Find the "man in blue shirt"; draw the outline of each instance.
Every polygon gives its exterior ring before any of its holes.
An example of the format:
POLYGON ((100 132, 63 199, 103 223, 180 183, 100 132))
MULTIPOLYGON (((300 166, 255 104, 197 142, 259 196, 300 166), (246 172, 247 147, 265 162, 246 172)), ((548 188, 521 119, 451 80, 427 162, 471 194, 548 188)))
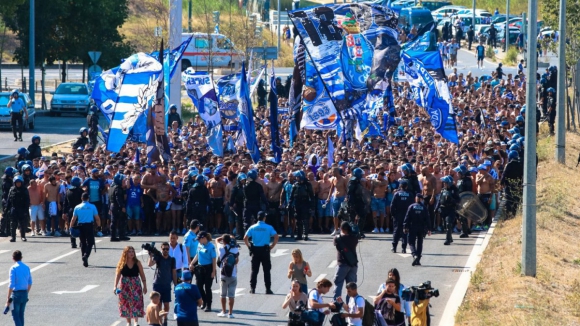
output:
POLYGON ((477 64, 479 69, 483 69, 483 63, 485 52, 485 48, 481 42, 480 42, 476 49, 477 64))
POLYGON ((8 108, 10 108, 11 122, 12 129, 14 137, 14 141, 18 140, 23 141, 22 137, 23 127, 23 114, 26 118, 26 122, 28 119, 28 113, 26 109, 26 104, 23 99, 19 98, 19 94, 18 91, 14 90, 11 95, 11 98, 7 105, 8 108), (18 137, 16 136, 18 131, 18 137), (18 124, 18 129, 16 128, 18 124))
POLYGON ((188 264, 191 263, 192 259, 196 256, 199 242, 196 238, 198 233, 199 233, 200 229, 203 225, 197 219, 193 219, 190 224, 190 230, 185 234, 183 242, 184 246, 187 248, 188 258, 188 264))
POLYGON ((279 237, 277 233, 273 227, 265 223, 266 216, 265 212, 261 211, 257 213, 258 222, 250 227, 246 233, 243 240, 248 248, 250 248, 250 254, 252 255, 251 268, 251 278, 250 282, 251 288, 250 293, 254 294, 257 281, 257 277, 261 263, 263 268, 265 285, 266 287, 266 294, 274 294, 271 290, 271 276, 270 271, 271 267, 270 252, 277 244, 279 237), (274 237, 273 243, 270 245, 270 237, 274 237), (251 238, 252 244, 251 246, 249 240, 251 238))
MULTIPOLYGON (((93 168, 91 171, 91 177, 85 180, 82 185, 83 189, 88 193, 89 197, 89 202, 96 207, 98 214, 102 214, 102 208, 103 208, 101 195, 105 194, 105 184, 99 175, 99 169, 93 168)), ((98 236, 102 236, 102 234, 98 234, 98 236)), ((104 224, 106 225, 106 220, 104 224)))
POLYGON ((178 326, 198 326, 199 324, 197 314, 197 307, 202 306, 202 298, 199 289, 195 284, 191 284, 192 278, 192 273, 188 270, 184 270, 182 276, 183 282, 174 287, 175 301, 174 312, 176 316, 178 326))
POLYGON ((80 233, 80 244, 82 256, 83 266, 88 268, 88 259, 95 242, 93 230, 94 228, 93 223, 96 223, 99 228, 101 224, 97 209, 94 205, 88 202, 90 195, 87 193, 82 193, 82 203, 78 205, 74 208, 73 215, 70 225, 74 227, 77 222, 80 233))
POLYGON ((16 326, 24 326, 24 314, 26 305, 28 301, 28 293, 30 290, 32 283, 30 268, 25 264, 21 262, 22 258, 22 253, 18 250, 13 252, 12 257, 15 263, 10 269, 9 274, 9 285, 6 306, 9 306, 11 299, 14 306, 12 313, 13 319, 16 326))

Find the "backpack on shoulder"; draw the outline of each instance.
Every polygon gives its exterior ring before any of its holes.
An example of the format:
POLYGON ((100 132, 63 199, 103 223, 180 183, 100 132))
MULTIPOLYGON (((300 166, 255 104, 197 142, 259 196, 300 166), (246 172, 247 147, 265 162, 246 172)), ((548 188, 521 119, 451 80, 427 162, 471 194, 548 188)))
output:
POLYGON ((221 269, 221 275, 227 277, 232 277, 235 265, 236 258, 236 254, 230 252, 231 248, 228 246, 226 247, 225 248, 225 253, 223 257, 218 261, 218 265, 221 269))
POLYGON ((356 298, 355 296, 355 301, 357 297, 363 298, 364 302, 364 310, 362 320, 362 325, 365 326, 374 326, 376 322, 374 305, 371 304, 368 300, 363 297, 359 295, 358 294, 356 298))

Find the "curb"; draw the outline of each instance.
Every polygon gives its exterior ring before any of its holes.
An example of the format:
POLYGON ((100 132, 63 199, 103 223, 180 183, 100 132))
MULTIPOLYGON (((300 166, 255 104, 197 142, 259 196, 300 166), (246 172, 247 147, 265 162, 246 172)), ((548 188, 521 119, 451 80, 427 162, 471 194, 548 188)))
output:
POLYGON ((469 273, 461 273, 461 274, 446 305, 439 325, 442 326, 455 325, 455 316, 465 297, 470 281, 471 277, 480 261, 483 254, 489 243, 489 241, 496 227, 497 221, 493 221, 484 238, 478 238, 466 263, 464 269, 469 271, 469 273))
MULTIPOLYGON (((40 148, 43 149, 43 150, 54 146, 58 146, 70 142, 75 139, 69 139, 71 140, 64 141, 46 146, 40 148)), ((15 159, 16 155, 9 155, 3 158, 0 158, 0 163, 10 160, 15 159)))

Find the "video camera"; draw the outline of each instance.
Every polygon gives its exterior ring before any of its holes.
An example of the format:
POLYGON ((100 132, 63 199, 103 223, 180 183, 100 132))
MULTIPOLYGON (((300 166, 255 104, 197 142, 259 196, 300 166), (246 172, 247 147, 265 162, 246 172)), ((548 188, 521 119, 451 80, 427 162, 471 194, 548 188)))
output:
POLYGON ((413 286, 403 290, 401 298, 406 301, 413 301, 417 302, 420 300, 430 299, 432 297, 439 297, 439 290, 432 288, 430 281, 427 281, 417 286, 413 286))
POLYGON ((150 255, 162 255, 162 253, 156 248, 155 247, 155 242, 150 242, 152 243, 148 243, 142 244, 141 248, 144 250, 148 251, 150 255))
POLYGON ((301 314, 297 313, 298 312, 302 313, 307 310, 306 307, 305 303, 301 301, 299 301, 299 304, 294 311, 289 312, 289 321, 292 322, 299 323, 301 320, 301 314))

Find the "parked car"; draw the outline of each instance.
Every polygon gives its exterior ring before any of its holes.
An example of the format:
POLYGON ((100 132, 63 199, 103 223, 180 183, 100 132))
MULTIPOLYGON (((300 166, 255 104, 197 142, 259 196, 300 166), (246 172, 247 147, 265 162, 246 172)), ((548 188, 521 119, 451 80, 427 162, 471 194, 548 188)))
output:
MULTIPOLYGON (((493 17, 492 23, 495 24, 504 23, 506 20, 506 15, 499 15, 494 18, 493 17)), ((521 16, 514 15, 510 15, 510 22, 514 21, 521 20, 521 16)))
MULTIPOLYGON (((476 16, 485 17, 492 17, 492 15, 489 11, 482 9, 477 9, 475 10, 475 14, 476 16)), ((457 12, 456 15, 472 15, 472 9, 462 9, 457 12)))
POLYGON ((420 5, 429 10, 432 12, 441 8, 444 7, 452 5, 452 1, 434 0, 426 0, 418 2, 417 1, 418 6, 420 2, 420 5))
POLYGON ((399 19, 398 23, 400 28, 406 28, 410 29, 415 26, 415 27, 419 28, 428 24, 434 22, 433 18, 429 10, 419 6, 415 6, 401 9, 399 15, 399 19))
MULTIPOLYGON (((509 33, 509 41, 510 45, 516 45, 516 42, 518 37, 521 31, 517 28, 511 28, 510 26, 509 33)), ((505 33, 502 29, 502 31, 498 33, 497 40, 501 45, 503 48, 505 45, 505 33)))
MULTIPOLYGON (((0 95, 0 128, 4 129, 7 128, 11 128, 11 123, 10 110, 7 106, 9 101, 11 97, 11 92, 2 92, 0 95)), ((28 120, 24 121, 24 130, 34 129, 35 125, 35 110, 34 105, 28 95, 19 91, 19 97, 23 99, 27 106, 28 116, 28 120)))
POLYGON ((78 113, 87 114, 90 106, 90 94, 87 85, 83 83, 61 83, 53 94, 50 106, 49 112, 51 116, 59 116, 63 113, 78 113))
POLYGON ((444 18, 447 18, 458 12, 459 10, 467 8, 464 6, 459 6, 451 5, 449 6, 445 6, 433 11, 432 10, 432 15, 435 21, 439 21, 444 18))

